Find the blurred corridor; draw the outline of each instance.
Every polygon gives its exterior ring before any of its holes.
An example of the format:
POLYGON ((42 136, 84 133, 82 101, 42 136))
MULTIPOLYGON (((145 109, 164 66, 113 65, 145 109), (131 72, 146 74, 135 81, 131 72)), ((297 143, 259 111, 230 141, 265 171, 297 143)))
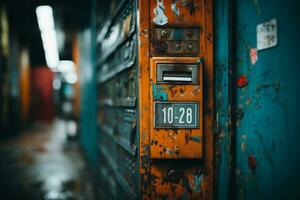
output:
POLYGON ((50 200, 90 200, 94 199, 93 194, 91 178, 81 152, 78 142, 67 142, 65 130, 65 123, 61 120, 56 120, 52 123, 38 123, 25 130, 17 137, 7 138, 0 143, 0 193, 1 199, 10 199, 37 200, 41 199, 50 200))

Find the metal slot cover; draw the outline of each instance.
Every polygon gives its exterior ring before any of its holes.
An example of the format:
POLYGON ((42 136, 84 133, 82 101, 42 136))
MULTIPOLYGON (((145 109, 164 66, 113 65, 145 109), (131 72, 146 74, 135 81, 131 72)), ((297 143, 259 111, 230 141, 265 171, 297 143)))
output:
POLYGON ((157 64, 157 83, 168 83, 187 84, 197 84, 198 82, 198 65, 196 64, 165 64, 159 63, 161 64, 157 64))
POLYGON ((181 71, 171 72, 165 71, 167 72, 163 72, 163 81, 173 81, 177 82, 178 81, 187 82, 191 82, 192 80, 192 72, 186 71, 181 71))

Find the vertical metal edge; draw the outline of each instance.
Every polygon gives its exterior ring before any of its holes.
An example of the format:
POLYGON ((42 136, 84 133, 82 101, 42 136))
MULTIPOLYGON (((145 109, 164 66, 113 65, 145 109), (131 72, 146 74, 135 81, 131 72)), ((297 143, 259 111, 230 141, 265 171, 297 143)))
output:
POLYGON ((149 32, 150 10, 150 0, 138 0, 137 12, 138 36, 138 56, 139 54, 138 63, 138 70, 139 96, 139 100, 138 104, 139 108, 139 149, 138 153, 139 157, 139 170, 140 174, 139 178, 140 188, 139 195, 139 199, 151 199, 151 189, 150 156, 150 112, 149 108, 150 106, 149 102, 150 94, 150 62, 149 55, 150 51, 149 46, 149 32))
POLYGON ((235 186, 234 179, 234 165, 235 159, 234 150, 235 146, 234 113, 233 109, 235 104, 234 100, 235 98, 235 81, 234 46, 234 26, 233 22, 234 16, 233 0, 216 2, 214 16, 215 31, 216 35, 214 39, 215 43, 214 56, 215 68, 215 93, 214 91, 215 99, 215 120, 214 124, 215 142, 214 149, 215 147, 215 179, 214 192, 216 200, 223 200, 234 199, 234 190, 235 186))
POLYGON ((214 144, 214 128, 213 130, 215 120, 214 115, 214 62, 213 58, 214 52, 213 53, 214 47, 213 40, 214 36, 213 29, 213 0, 205 0, 204 3, 205 12, 204 23, 205 41, 205 46, 204 59, 205 65, 203 65, 203 88, 204 86, 203 95, 203 104, 206 106, 203 106, 203 136, 205 141, 204 146, 204 155, 203 153, 204 161, 204 169, 206 173, 206 178, 204 179, 203 186, 205 190, 204 195, 204 199, 214 199, 214 172, 215 168, 214 161, 214 151, 215 153, 214 144))

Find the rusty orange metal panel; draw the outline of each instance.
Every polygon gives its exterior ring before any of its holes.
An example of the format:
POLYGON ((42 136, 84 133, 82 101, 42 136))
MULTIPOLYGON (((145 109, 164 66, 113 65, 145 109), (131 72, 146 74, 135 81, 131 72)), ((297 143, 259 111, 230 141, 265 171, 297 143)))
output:
POLYGON ((165 158, 183 159, 190 158, 202 158, 203 154, 203 86, 202 73, 203 65, 200 61, 200 58, 190 58, 186 57, 182 58, 164 57, 165 58, 156 57, 151 58, 151 89, 150 108, 151 112, 150 123, 151 128, 150 135, 150 141, 151 157, 152 159, 165 158), (194 129, 182 129, 178 128, 172 129, 164 129, 154 128, 154 121, 155 109, 153 108, 154 102, 156 102, 159 95, 155 94, 156 87, 159 87, 160 92, 165 91, 166 93, 168 102, 195 102, 199 103, 199 127, 194 129), (179 84, 181 85, 173 84, 161 84, 157 85, 156 77, 157 73, 156 67, 158 63, 193 64, 197 64, 199 72, 198 74, 199 80, 198 84, 193 85, 179 84))
POLYGON ((186 1, 147 1, 139 0, 139 52, 140 120, 140 162, 141 184, 141 199, 213 199, 214 166, 213 159, 213 48, 212 21, 212 0, 186 1), (162 102, 168 103, 198 102, 199 126, 191 128, 162 127, 156 126, 155 115, 155 105, 162 102), (171 84, 160 82, 157 68, 158 64, 198 64, 198 82, 194 84, 171 84))
POLYGON ((151 184, 150 161, 150 150, 149 146, 150 142, 149 140, 150 136, 150 125, 149 127, 150 119, 149 108, 150 100, 150 79, 149 75, 150 71, 149 50, 149 7, 150 1, 140 0, 138 2, 138 41, 139 49, 138 47, 139 61, 139 100, 140 98, 139 107, 139 134, 139 146, 140 168, 140 195, 141 199, 150 199, 151 184))
POLYGON ((175 199, 211 199, 212 191, 207 188, 203 187, 204 174, 203 167, 199 162, 199 164, 183 163, 180 164, 176 163, 167 164, 161 163, 163 164, 156 164, 151 167, 152 181, 152 188, 151 199, 166 199, 170 200, 175 199))

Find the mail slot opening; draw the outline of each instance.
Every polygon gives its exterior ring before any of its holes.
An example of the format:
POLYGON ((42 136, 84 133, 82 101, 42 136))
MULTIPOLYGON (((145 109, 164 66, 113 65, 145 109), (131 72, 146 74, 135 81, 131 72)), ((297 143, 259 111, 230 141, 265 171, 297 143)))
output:
POLYGON ((178 81, 187 82, 191 82, 192 80, 192 72, 190 71, 176 71, 178 72, 166 71, 168 72, 163 72, 163 81, 178 82, 178 81))
POLYGON ((157 65, 157 83, 161 83, 180 84, 198 84, 198 80, 199 76, 198 71, 199 65, 197 64, 174 63, 169 63, 171 64, 165 63, 160 63, 158 64, 157 65))

